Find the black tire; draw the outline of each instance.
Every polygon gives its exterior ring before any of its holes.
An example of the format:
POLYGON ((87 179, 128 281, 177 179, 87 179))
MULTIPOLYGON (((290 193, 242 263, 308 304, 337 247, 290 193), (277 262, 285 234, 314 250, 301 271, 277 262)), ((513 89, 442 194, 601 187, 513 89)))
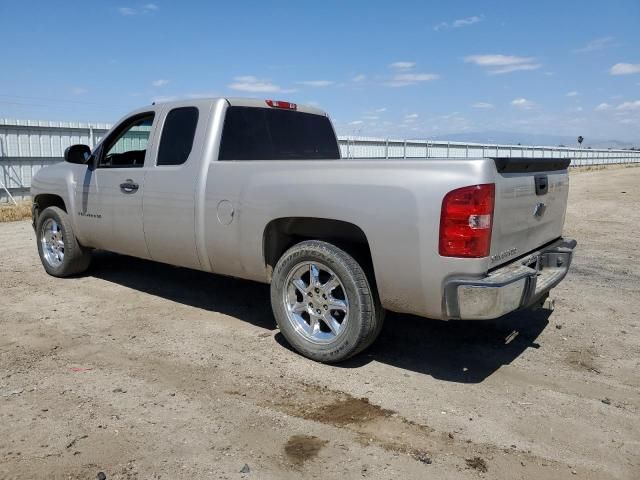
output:
MULTIPOLYGON (((285 252, 279 260, 274 270, 271 285, 271 300, 273 312, 281 332, 290 345, 301 354, 311 359, 326 363, 340 362, 360 352, 372 344, 380 332, 384 318, 384 310, 380 303, 376 292, 363 269, 351 255, 332 244, 322 241, 311 240, 298 243, 285 252), (288 278, 298 269, 305 269, 305 262, 315 262, 330 269, 338 278, 342 285, 338 288, 348 302, 348 317, 343 329, 331 340, 326 343, 318 343, 305 336, 296 325, 295 321, 290 319, 286 296, 289 291, 288 278)), ((309 300, 292 286, 294 294, 300 298, 299 303, 309 300)))
POLYGON ((66 277, 84 272, 89 266, 91 259, 91 254, 78 243, 74 233, 67 213, 59 207, 48 207, 39 214, 36 227, 36 237, 38 252, 45 271, 50 275, 57 277, 66 277), (59 231, 62 236, 63 249, 62 258, 60 262, 51 261, 48 256, 43 243, 44 229, 51 223, 50 220, 59 226, 59 231))

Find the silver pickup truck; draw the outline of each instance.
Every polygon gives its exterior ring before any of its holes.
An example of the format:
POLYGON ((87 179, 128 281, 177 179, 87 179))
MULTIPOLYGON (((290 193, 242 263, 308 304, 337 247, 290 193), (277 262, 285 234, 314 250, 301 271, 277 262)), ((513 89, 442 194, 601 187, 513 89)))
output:
POLYGON ((569 184, 568 159, 487 158, 481 159, 341 159, 337 139, 327 114, 315 108, 271 100, 220 98, 156 104, 134 111, 116 124, 92 153, 86 145, 73 145, 65 150, 65 162, 40 170, 32 181, 33 219, 40 258, 47 273, 59 277, 79 274, 88 268, 92 249, 101 249, 193 269, 270 283, 273 314, 284 337, 301 354, 324 363, 341 361, 367 348, 380 332, 386 310, 445 320, 495 318, 516 310, 540 305, 567 273, 576 242, 562 237, 569 184))

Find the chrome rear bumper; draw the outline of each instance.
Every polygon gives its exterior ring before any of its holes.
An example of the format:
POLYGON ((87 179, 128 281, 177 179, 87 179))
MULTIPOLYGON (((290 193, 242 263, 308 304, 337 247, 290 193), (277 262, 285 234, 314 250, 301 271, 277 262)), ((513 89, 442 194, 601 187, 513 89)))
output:
POLYGON ((479 279, 451 279, 444 285, 443 316, 447 319, 494 319, 513 311, 534 305, 564 278, 568 271, 577 242, 570 239, 559 239, 551 244, 516 261, 490 272, 486 277, 479 279))

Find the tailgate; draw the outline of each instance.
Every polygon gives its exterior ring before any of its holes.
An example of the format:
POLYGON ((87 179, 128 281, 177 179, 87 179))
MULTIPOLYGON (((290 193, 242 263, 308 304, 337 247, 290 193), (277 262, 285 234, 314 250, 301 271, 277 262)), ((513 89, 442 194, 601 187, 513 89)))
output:
POLYGON ((503 264, 538 248, 560 237, 562 233, 566 210, 569 184, 568 167, 571 159, 515 158, 493 158, 496 166, 495 201, 492 235, 490 254, 491 258, 490 269, 503 264))

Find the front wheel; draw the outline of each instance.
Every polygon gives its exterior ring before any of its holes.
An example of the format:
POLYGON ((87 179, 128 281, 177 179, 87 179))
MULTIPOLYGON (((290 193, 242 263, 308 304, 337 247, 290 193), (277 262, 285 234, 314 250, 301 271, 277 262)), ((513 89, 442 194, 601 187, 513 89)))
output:
POLYGON ((303 355, 314 360, 330 363, 342 361, 358 353, 369 346, 379 334, 384 316, 384 312, 365 272, 352 256, 343 250, 329 243, 321 241, 303 241, 290 248, 279 260, 274 270, 271 286, 271 299, 274 316, 283 335, 293 348, 303 355))
POLYGON ((44 268, 48 274, 57 277, 65 277, 83 272, 88 268, 91 257, 90 253, 79 244, 75 236, 67 213, 58 207, 48 207, 41 212, 38 218, 36 229, 38 252, 44 268))

